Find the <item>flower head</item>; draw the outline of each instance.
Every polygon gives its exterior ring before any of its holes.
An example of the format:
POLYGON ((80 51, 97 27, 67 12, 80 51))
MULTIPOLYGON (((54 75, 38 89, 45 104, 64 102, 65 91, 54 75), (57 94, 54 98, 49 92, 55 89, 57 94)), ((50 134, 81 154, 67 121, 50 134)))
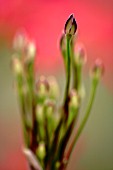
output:
POLYGON ((65 24, 65 26, 64 30, 65 34, 74 35, 77 29, 77 24, 75 19, 73 15, 74 14, 71 14, 65 24))

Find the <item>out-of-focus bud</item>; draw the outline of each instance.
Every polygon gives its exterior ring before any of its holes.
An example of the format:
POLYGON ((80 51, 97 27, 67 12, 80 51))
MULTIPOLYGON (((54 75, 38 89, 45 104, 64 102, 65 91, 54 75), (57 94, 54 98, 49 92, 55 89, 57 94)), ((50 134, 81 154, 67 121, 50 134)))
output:
POLYGON ((41 99, 46 98, 50 88, 49 85, 48 80, 43 76, 42 75, 36 83, 36 90, 39 98, 41 99))
POLYGON ((17 51, 22 51, 25 47, 28 41, 27 37, 25 32, 17 32, 14 39, 13 44, 13 48, 17 51))
POLYGON ((11 66, 15 74, 21 74, 23 71, 22 64, 16 54, 14 54, 12 58, 12 61, 11 66))
POLYGON ((39 158, 39 159, 43 160, 46 154, 45 146, 44 142, 40 142, 38 147, 36 151, 36 153, 39 158))
POLYGON ((70 35, 74 35, 77 29, 77 24, 75 19, 73 15, 74 14, 71 14, 65 24, 65 26, 64 30, 65 34, 70 35))
POLYGON ((80 100, 80 99, 75 89, 72 89, 70 93, 69 99, 70 97, 69 106, 69 111, 68 122, 67 123, 69 127, 70 125, 73 121, 74 120, 76 119, 77 113, 77 109, 79 108, 80 100))
POLYGON ((62 53, 63 55, 66 50, 66 39, 65 34, 62 34, 62 35, 60 39, 60 49, 62 53))
POLYGON ((69 103, 70 107, 75 108, 75 109, 78 108, 79 104, 79 97, 76 91, 77 90, 72 89, 70 93, 70 102, 69 103))
POLYGON ((54 112, 55 106, 55 102, 52 100, 47 99, 45 102, 46 110, 46 115, 48 118, 52 116, 54 112))
POLYGON ((101 60, 99 59, 98 58, 95 62, 94 66, 92 70, 91 74, 94 78, 98 79, 103 75, 104 71, 104 66, 101 60))
POLYGON ((36 47, 34 42, 29 42, 26 47, 25 49, 26 61, 32 61, 34 59, 36 52, 36 47))
POLYGON ((81 65, 85 64, 87 60, 85 47, 84 46, 83 44, 77 44, 75 48, 75 60, 76 64, 81 65))
POLYGON ((49 97, 52 99, 58 99, 59 95, 59 87, 57 82, 54 76, 49 76, 48 79, 49 84, 50 88, 49 93, 49 97))
POLYGON ((44 114, 43 113, 44 109, 42 105, 37 105, 36 110, 36 117, 37 119, 40 123, 43 122, 44 118, 44 114))
POLYGON ((58 169, 60 166, 60 162, 58 160, 56 163, 56 168, 58 169))

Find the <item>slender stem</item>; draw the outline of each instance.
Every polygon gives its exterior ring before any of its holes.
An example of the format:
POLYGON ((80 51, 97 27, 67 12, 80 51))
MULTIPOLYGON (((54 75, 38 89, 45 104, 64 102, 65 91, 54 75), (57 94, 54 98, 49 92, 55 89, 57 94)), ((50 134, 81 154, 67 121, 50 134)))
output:
POLYGON ((75 59, 74 46, 74 38, 75 38, 74 36, 71 40, 70 49, 71 47, 70 53, 71 53, 72 67, 73 81, 73 88, 76 89, 77 89, 78 80, 77 77, 77 67, 75 63, 75 59))
POLYGON ((77 91, 79 92, 81 87, 81 83, 82 75, 82 66, 81 65, 77 65, 77 91))
POLYGON ((66 65, 66 84, 65 91, 64 102, 64 106, 66 102, 68 97, 70 82, 70 78, 71 74, 70 65, 71 61, 69 60, 71 60, 70 55, 70 36, 68 35, 66 35, 66 46, 67 54, 66 58, 67 56, 66 60, 67 58, 66 65))
POLYGON ((92 87, 89 101, 86 111, 85 115, 81 123, 77 133, 71 145, 67 154, 67 155, 68 162, 71 155, 73 149, 77 142, 80 135, 83 130, 86 123, 89 117, 91 111, 95 96, 97 87, 98 81, 97 79, 93 79, 92 83, 92 87))
POLYGON ((34 62, 32 61, 29 65, 28 70, 28 74, 29 72, 28 77, 28 82, 29 88, 31 95, 32 112, 32 124, 33 128, 32 126, 31 138, 31 142, 30 147, 33 153, 37 152, 36 151, 37 145, 38 147, 37 138, 38 131, 37 128, 38 130, 37 126, 36 113, 36 104, 35 100, 34 85, 34 62))
POLYGON ((24 137, 25 145, 28 146, 29 142, 27 129, 26 118, 26 114, 25 101, 25 97, 23 93, 23 83, 24 79, 23 81, 23 75, 19 74, 21 75, 17 75, 16 79, 17 83, 17 87, 18 97, 20 105, 21 112, 22 114, 21 113, 22 118, 22 122, 23 132, 24 137))

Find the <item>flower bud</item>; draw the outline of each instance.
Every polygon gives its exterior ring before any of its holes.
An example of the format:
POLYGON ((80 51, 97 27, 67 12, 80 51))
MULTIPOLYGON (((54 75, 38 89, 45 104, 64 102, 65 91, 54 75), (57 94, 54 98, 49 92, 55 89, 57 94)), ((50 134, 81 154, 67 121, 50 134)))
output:
POLYGON ((70 102, 69 103, 70 107, 77 108, 78 108, 79 104, 79 97, 76 91, 77 90, 72 89, 70 93, 70 102))
POLYGON ((77 24, 75 19, 73 15, 74 14, 71 14, 65 24, 65 26, 64 30, 65 34, 74 35, 77 29, 77 24))
POLYGON ((62 34, 61 38, 60 39, 60 49, 62 53, 65 51, 66 51, 66 39, 65 34, 62 34))
POLYGON ((40 142, 37 150, 36 153, 38 155, 39 159, 43 160, 46 154, 45 146, 44 142, 40 142))
POLYGON ((52 99, 58 99, 59 95, 59 87, 57 82, 55 78, 56 77, 51 76, 47 78, 49 79, 48 80, 50 88, 49 93, 49 97, 52 99))
POLYGON ((86 52, 84 47, 83 44, 77 44, 75 48, 75 60, 76 64, 82 65, 86 63, 87 57, 86 56, 86 52))
POLYGON ((44 109, 42 105, 37 105, 36 110, 36 116, 37 120, 41 123, 42 121, 43 123, 44 117, 43 113, 44 109))
POLYGON ((27 61, 31 60, 30 61, 34 59, 36 52, 36 47, 34 43, 33 42, 29 42, 26 47, 25 51, 26 59, 27 61))
POLYGON ((50 88, 49 85, 48 80, 43 76, 39 77, 41 78, 36 82, 36 90, 39 98, 42 99, 46 98, 50 88))
POLYGON ((80 104, 79 99, 80 99, 75 89, 72 89, 70 93, 69 100, 69 113, 68 120, 67 124, 69 128, 70 125, 73 121, 74 120, 76 119, 77 113, 78 112, 76 112, 79 106, 79 102, 80 104))
POLYGON ((55 102, 52 100, 47 99, 45 102, 46 108, 46 115, 48 118, 52 116, 54 112, 55 106, 55 102))
POLYGON ((61 164, 58 160, 56 163, 56 167, 58 170, 61 164))
POLYGON ((11 65, 13 70, 15 74, 21 74, 23 70, 22 65, 22 64, 17 56, 18 55, 13 55, 12 61, 11 65))
POLYGON ((14 39, 13 44, 13 48, 17 51, 22 51, 24 49, 26 45, 28 40, 27 41, 27 37, 25 33, 26 32, 17 32, 17 33, 14 39))
POLYGON ((104 71, 104 66, 101 60, 99 59, 98 58, 95 62, 94 66, 92 70, 92 76, 97 79, 98 79, 103 75, 104 71))

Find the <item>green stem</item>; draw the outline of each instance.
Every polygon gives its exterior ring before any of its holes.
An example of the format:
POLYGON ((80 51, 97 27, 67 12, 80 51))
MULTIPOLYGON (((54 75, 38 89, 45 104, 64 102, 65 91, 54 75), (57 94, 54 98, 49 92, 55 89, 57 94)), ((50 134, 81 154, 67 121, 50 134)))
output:
POLYGON ((70 47, 70 51, 72 63, 72 67, 73 79, 73 88, 77 90, 79 92, 81 85, 82 71, 82 65, 75 62, 75 58, 76 58, 74 51, 74 36, 71 40, 70 47))
POLYGON ((67 155, 68 162, 71 155, 73 149, 77 142, 80 135, 83 130, 86 123, 89 117, 91 111, 95 96, 97 87, 98 81, 97 79, 93 79, 92 83, 92 87, 89 101, 86 111, 85 115, 82 121, 77 133, 71 145, 67 154, 67 155))
POLYGON ((82 66, 81 65, 77 65, 77 91, 79 92, 81 87, 81 83, 82 75, 82 66))
POLYGON ((66 85, 64 99, 64 106, 66 102, 68 97, 70 82, 71 73, 70 66, 71 62, 70 59, 71 61, 70 54, 70 36, 68 35, 66 35, 66 46, 67 54, 66 58, 67 56, 66 60, 67 58, 66 65, 66 85))
POLYGON ((75 59, 74 46, 75 45, 74 40, 75 37, 74 36, 71 40, 70 48, 71 50, 70 49, 71 55, 72 64, 72 68, 73 82, 73 88, 76 89, 77 89, 78 80, 77 79, 77 67, 75 63, 75 59))
POLYGON ((28 134, 26 126, 27 126, 26 121, 26 113, 25 104, 25 100, 23 92, 23 76, 21 75, 17 75, 16 79, 17 83, 18 98, 19 98, 20 107, 22 115, 22 119, 23 125, 22 123, 23 129, 24 138, 26 146, 28 146, 29 141, 28 140, 28 134))

